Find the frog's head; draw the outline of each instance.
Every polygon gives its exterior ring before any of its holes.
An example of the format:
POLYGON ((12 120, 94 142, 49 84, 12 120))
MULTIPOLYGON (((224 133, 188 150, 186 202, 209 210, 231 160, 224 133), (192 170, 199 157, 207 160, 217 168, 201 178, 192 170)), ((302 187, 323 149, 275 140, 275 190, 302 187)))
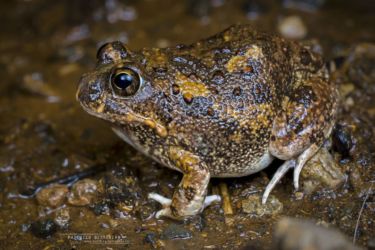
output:
POLYGON ((79 85, 76 96, 82 107, 90 114, 110 122, 114 125, 120 126, 130 124, 140 123, 152 128, 160 135, 166 135, 166 131, 163 125, 158 122, 155 116, 155 92, 145 73, 144 65, 142 65, 142 57, 126 49, 121 42, 111 42, 103 45, 98 51, 97 56, 98 62, 95 70, 82 76, 79 85))

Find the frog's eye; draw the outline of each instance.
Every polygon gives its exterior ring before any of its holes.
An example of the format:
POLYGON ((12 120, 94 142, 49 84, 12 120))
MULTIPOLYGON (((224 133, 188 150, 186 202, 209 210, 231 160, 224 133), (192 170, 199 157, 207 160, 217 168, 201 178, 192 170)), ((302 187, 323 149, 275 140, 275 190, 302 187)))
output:
POLYGON ((118 68, 114 70, 111 76, 111 83, 113 91, 118 95, 125 97, 129 97, 135 95, 138 90, 140 87, 141 80, 139 74, 133 70, 129 68, 123 67, 125 68, 118 68))

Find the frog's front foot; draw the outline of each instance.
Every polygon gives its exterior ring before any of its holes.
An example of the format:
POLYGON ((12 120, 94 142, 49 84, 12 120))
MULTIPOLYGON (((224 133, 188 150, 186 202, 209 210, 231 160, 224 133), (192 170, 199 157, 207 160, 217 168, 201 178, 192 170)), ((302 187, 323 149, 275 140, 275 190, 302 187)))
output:
MULTIPOLYGON (((172 213, 173 208, 171 209, 172 200, 156 193, 149 193, 148 198, 156 201, 160 203, 163 207, 164 208, 160 210, 156 213, 155 217, 157 218, 164 217, 162 216, 167 217, 175 219, 179 219, 181 217, 188 216, 192 216, 196 214, 195 211, 189 211, 189 208, 185 209, 186 211, 178 211, 179 215, 180 214, 185 216, 176 216, 175 213, 172 213)), ((222 198, 218 195, 211 195, 205 197, 202 208, 197 212, 200 212, 205 208, 215 202, 220 202, 222 198)), ((180 209, 180 210, 184 210, 184 209, 180 209)))
POLYGON ((210 173, 209 169, 205 163, 201 161, 199 157, 190 152, 178 147, 170 147, 169 150, 170 158, 175 165, 175 166, 179 168, 183 174, 183 177, 180 184, 175 189, 172 199, 169 199, 154 193, 149 194, 149 198, 153 199, 159 202, 163 205, 163 209, 157 212, 156 217, 164 216, 176 219, 182 219, 189 216, 193 216, 203 211, 203 209, 214 201, 220 201, 220 196, 206 196, 207 192, 207 188, 210 178, 210 173))

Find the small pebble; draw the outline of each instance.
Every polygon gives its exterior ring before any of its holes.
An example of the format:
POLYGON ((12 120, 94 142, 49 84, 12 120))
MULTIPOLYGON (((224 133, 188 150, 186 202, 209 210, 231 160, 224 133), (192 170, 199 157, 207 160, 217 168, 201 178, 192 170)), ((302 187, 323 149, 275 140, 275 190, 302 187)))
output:
POLYGON ((289 39, 300 39, 304 38, 307 34, 307 29, 301 18, 298 16, 291 16, 284 18, 279 22, 278 29, 282 36, 289 39))
POLYGON ((335 189, 342 185, 346 181, 347 177, 345 173, 335 161, 329 151, 324 147, 322 147, 305 165, 301 172, 301 185, 305 194, 310 194, 316 190, 322 189, 323 187, 327 187, 331 189, 335 189))
POLYGON ((85 206, 93 203, 97 196, 98 190, 98 182, 95 180, 88 179, 84 179, 79 181, 73 185, 72 189, 68 196, 68 203, 75 206, 85 206))
POLYGON ((64 208, 57 211, 56 212, 54 220, 55 223, 62 228, 68 228, 70 220, 70 215, 69 210, 68 208, 64 208))
POLYGON ((45 188, 38 192, 36 196, 38 203, 43 206, 46 206, 54 208, 61 206, 64 202, 66 198, 67 194, 69 190, 68 190, 67 186, 59 184, 57 184, 45 188))
POLYGON ((261 202, 261 198, 260 194, 253 194, 246 198, 246 199, 242 200, 242 211, 245 213, 250 214, 255 216, 272 215, 278 214, 282 212, 283 208, 283 205, 275 196, 271 195, 268 198, 267 202, 263 205, 261 202))

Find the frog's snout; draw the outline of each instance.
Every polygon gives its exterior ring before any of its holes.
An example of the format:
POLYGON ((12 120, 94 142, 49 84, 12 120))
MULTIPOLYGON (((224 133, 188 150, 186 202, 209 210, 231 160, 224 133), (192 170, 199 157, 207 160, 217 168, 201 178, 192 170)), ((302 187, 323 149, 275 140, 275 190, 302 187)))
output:
POLYGON ((83 81, 82 81, 85 76, 84 74, 80 79, 78 83, 78 87, 75 95, 77 101, 80 102, 80 95, 82 91, 82 89, 83 81))
POLYGON ((101 80, 91 74, 86 74, 81 77, 81 78, 79 82, 78 87, 76 94, 76 98, 79 103, 86 109, 91 109, 103 103, 103 88, 101 82, 101 80))

